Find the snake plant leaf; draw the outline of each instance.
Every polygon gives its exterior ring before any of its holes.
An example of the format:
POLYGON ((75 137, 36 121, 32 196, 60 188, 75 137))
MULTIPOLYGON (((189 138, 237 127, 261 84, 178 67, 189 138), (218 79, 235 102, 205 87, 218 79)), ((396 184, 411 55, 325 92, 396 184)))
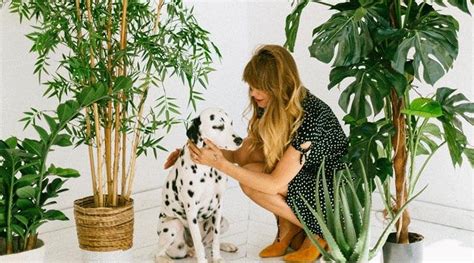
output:
POLYGON ((312 44, 309 48, 310 55, 325 63, 329 63, 335 56, 334 66, 345 66, 358 63, 372 51, 373 45, 368 26, 369 21, 372 15, 364 7, 360 7, 354 10, 348 10, 336 13, 327 21, 313 30, 313 40, 312 44))
MULTIPOLYGON (((334 230, 330 233, 335 233, 335 238, 343 255, 347 255, 350 251, 351 248, 349 243, 344 235, 343 219, 340 212, 341 208, 340 209, 341 196, 338 189, 340 188, 342 178, 337 176, 334 188, 334 213, 331 208, 326 210, 332 212, 334 216, 334 230)), ((324 190, 325 196, 328 191, 327 186, 324 190)), ((328 197, 325 197, 327 203, 328 202, 329 194, 328 197)), ((323 184, 324 182, 324 175, 323 173, 323 184)), ((327 205, 326 205, 326 207, 332 207, 327 205)), ((322 212, 320 215, 324 215, 322 212)))
POLYGON ((405 71, 405 63, 412 58, 408 51, 414 49, 413 62, 416 79, 423 80, 432 85, 438 80, 451 68, 458 53, 458 46, 457 33, 459 26, 457 21, 451 16, 447 15, 443 15, 433 11, 417 20, 407 28, 404 39, 400 44, 393 59, 392 65, 394 69, 403 74, 405 71), (423 77, 421 77, 420 72, 423 67, 423 77))
POLYGON ((330 89, 341 83, 344 79, 349 78, 352 80, 343 91, 339 99, 339 105, 344 111, 349 113, 355 120, 363 119, 372 115, 374 116, 381 112, 385 104, 385 98, 390 96, 390 92, 393 87, 399 94, 403 94, 407 86, 406 78, 401 74, 388 67, 383 63, 370 64, 366 61, 360 63, 348 66, 337 67, 331 70, 330 77, 330 82, 327 89, 330 89))
POLYGON ((413 115, 425 118, 435 118, 443 115, 442 110, 440 103, 432 99, 420 97, 415 99, 410 103, 409 107, 403 110, 402 109, 402 113, 409 115, 413 115))
POLYGON ((288 48, 289 51, 293 52, 299 26, 301 14, 303 10, 307 5, 309 2, 309 0, 302 0, 304 1, 299 1, 299 2, 294 9, 286 18, 285 28, 286 40, 284 46, 288 48))

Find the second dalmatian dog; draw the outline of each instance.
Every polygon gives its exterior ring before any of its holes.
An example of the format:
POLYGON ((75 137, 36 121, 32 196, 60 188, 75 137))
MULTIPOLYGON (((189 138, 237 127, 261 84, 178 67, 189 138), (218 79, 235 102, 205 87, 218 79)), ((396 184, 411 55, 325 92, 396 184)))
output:
MULTIPOLYGON (((226 176, 219 171, 210 167, 194 163, 191 158, 189 150, 186 144, 182 149, 180 155, 168 176, 162 191, 162 202, 160 216, 160 223, 158 231, 159 237, 159 247, 155 257, 156 262, 165 261, 167 255, 174 256, 178 250, 180 256, 185 256, 182 250, 185 245, 176 244, 175 241, 182 240, 187 228, 191 236, 196 258, 199 263, 207 262, 205 256, 205 246, 203 237, 207 232, 212 231, 212 252, 213 262, 221 262, 220 248, 221 246, 219 236, 222 226, 222 212, 221 205, 224 191, 226 187, 226 176)), ((234 133, 233 124, 227 113, 217 108, 208 108, 193 120, 187 131, 188 138, 199 147, 204 147, 204 139, 208 139, 221 149, 230 150, 236 150, 242 143, 243 139, 234 133)))

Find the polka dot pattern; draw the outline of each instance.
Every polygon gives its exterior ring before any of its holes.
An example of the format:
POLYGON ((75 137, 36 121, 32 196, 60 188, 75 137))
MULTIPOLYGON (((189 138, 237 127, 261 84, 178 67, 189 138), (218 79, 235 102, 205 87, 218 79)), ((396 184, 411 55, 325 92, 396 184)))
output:
POLYGON ((313 233, 322 236, 321 229, 316 219, 306 205, 301 196, 305 199, 314 210, 316 210, 317 196, 325 217, 326 215, 326 207, 323 188, 322 177, 317 183, 317 172, 324 159, 327 182, 332 207, 333 205, 333 173, 342 169, 345 167, 341 157, 347 153, 348 141, 338 120, 328 105, 308 91, 303 103, 304 114, 302 123, 290 144, 301 153, 301 160, 304 164, 301 170, 289 184, 288 188, 287 203, 296 215, 296 209, 298 209, 303 221, 313 233), (311 142, 311 146, 306 149, 301 148, 301 145, 307 142, 311 142), (316 184, 319 184, 319 192, 316 192, 316 184))

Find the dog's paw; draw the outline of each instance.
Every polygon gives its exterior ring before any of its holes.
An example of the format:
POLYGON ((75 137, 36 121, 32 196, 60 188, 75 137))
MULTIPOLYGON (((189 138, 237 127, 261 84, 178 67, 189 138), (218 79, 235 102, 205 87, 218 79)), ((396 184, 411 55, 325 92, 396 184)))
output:
POLYGON ((231 243, 221 243, 220 246, 220 250, 226 252, 234 253, 238 251, 238 247, 235 245, 231 243))
POLYGON ((195 255, 195 249, 193 248, 189 248, 187 251, 186 256, 189 257, 194 257, 195 255))
POLYGON ((154 258, 154 262, 157 263, 173 263, 173 260, 166 255, 160 255, 156 254, 154 258))

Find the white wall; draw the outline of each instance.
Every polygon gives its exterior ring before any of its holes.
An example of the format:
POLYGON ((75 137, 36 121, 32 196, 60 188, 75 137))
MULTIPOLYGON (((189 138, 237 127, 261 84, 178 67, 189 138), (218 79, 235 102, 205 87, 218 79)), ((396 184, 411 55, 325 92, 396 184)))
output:
MULTIPOLYGON (((247 87, 241 80, 242 70, 253 51, 258 45, 266 43, 284 44, 284 25, 286 16, 291 10, 289 2, 283 0, 273 1, 215 1, 188 1, 195 4, 195 13, 202 26, 212 33, 212 38, 220 49, 224 58, 213 66, 218 70, 210 75, 210 85, 208 90, 204 92, 206 101, 199 105, 199 109, 211 106, 218 106, 227 110, 233 117, 239 132, 244 135, 246 121, 240 117, 247 104, 247 87)), ((4 8, 0 12, 0 136, 4 138, 13 134, 22 137, 35 135, 30 131, 23 131, 22 126, 18 121, 29 107, 44 109, 51 108, 52 103, 40 96, 44 89, 39 86, 37 77, 32 75, 35 55, 28 53, 31 44, 23 35, 30 31, 27 25, 18 23, 18 19, 4 8)), ((466 162, 462 168, 453 169, 447 151, 443 149, 432 161, 425 173, 420 185, 429 184, 428 190, 420 197, 419 201, 433 203, 441 210, 427 219, 436 222, 441 217, 447 217, 443 213, 445 206, 469 212, 471 219, 474 208, 473 201, 473 171, 466 162)), ((303 14, 296 49, 294 54, 304 83, 311 91, 329 104, 340 118, 344 115, 337 103, 339 94, 337 90, 327 91, 330 66, 309 57, 307 48, 311 41, 311 30, 332 14, 323 7, 312 3, 303 14)), ((453 69, 436 86, 449 86, 457 89, 473 100, 473 35, 472 18, 452 9, 460 23, 460 53, 453 69)), ((81 147, 77 149, 59 150, 51 159, 59 165, 70 166, 81 171, 82 177, 69 182, 70 191, 64 193, 59 203, 59 207, 70 207, 73 199, 90 194, 90 185, 85 148, 81 147)), ((139 160, 136 180, 135 192, 159 186, 166 172, 161 167, 166 154, 161 154, 157 161, 152 158, 143 158, 139 160)), ((165 146, 171 149, 181 146, 185 139, 183 126, 181 126, 174 129, 164 142, 165 146)), ((182 85, 177 82, 170 81, 167 85, 177 87, 172 93, 179 95, 182 85)), ((471 127, 465 130, 473 143, 474 129, 471 127)), ((412 211, 413 216, 421 218, 425 216, 412 211)), ((428 93, 433 88, 425 87, 428 93)), ((183 97, 182 106, 186 102, 183 97)))

